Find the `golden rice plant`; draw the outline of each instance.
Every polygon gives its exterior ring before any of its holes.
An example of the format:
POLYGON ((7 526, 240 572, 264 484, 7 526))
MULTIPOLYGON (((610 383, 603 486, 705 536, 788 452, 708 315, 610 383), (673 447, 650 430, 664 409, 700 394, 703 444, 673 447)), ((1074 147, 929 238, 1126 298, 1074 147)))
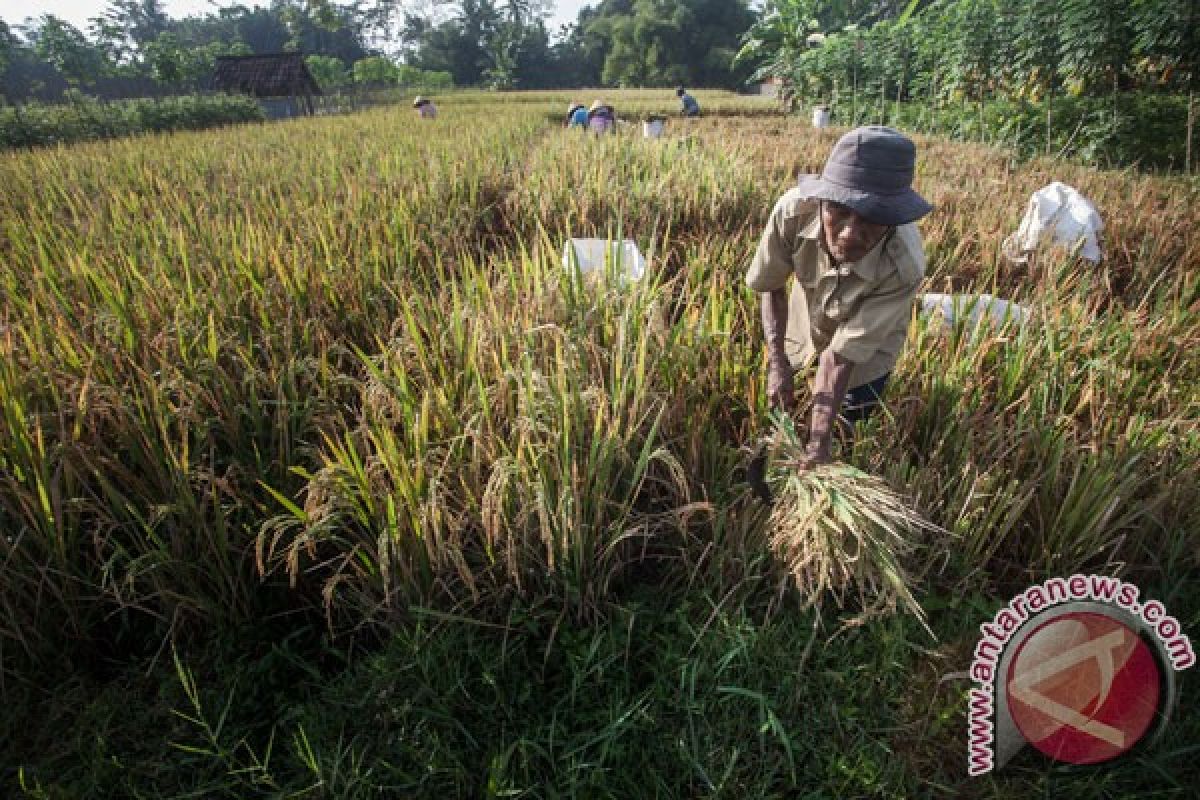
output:
MULTIPOLYGON (((354 624, 412 600, 493 604, 514 590, 534 596, 569 588, 584 609, 646 573, 637 560, 685 564, 689 581, 741 581, 762 553, 755 515, 737 504, 736 457, 765 406, 757 299, 741 279, 773 200, 803 172, 818 171, 837 131, 814 131, 803 116, 770 116, 762 100, 701 92, 702 120, 671 119, 662 140, 642 139, 638 115, 676 109, 671 90, 453 94, 435 124, 418 126, 406 106, 275 124, 0 154, 0 531, 0 674, 14 651, 55 650, 62 631, 85 639, 113 609, 134 609, 157 620, 249 621, 283 596, 294 611, 316 606, 354 624), (635 238, 651 260, 653 284, 630 294, 555 289, 564 238, 591 235, 635 238), (561 128, 566 102, 598 96, 631 122, 607 138, 561 128)), ((929 530, 900 528, 895 486, 956 539, 927 550, 956 586, 1119 562, 1158 571, 1166 552, 1196 553, 1199 448, 1200 212, 1195 181, 1038 162, 1018 166, 1002 151, 921 137, 918 184, 938 209, 923 222, 929 291, 990 292, 1043 308, 1038 328, 1005 339, 914 327, 880 416, 849 459, 888 484, 839 466, 801 474, 785 466, 796 447, 781 437, 776 468, 778 541, 810 597, 864 595, 866 606, 909 603, 929 530), (1108 260, 1093 269, 1047 259, 1032 269, 1003 261, 998 243, 1017 226, 1029 192, 1056 178, 1080 188, 1105 214, 1108 260)))
POLYGON ((774 460, 766 478, 774 499, 767 520, 769 546, 805 599, 806 607, 819 606, 825 596, 832 596, 841 608, 852 598, 869 614, 903 607, 925 624, 925 615, 913 591, 922 572, 913 563, 930 536, 946 535, 944 530, 926 520, 881 479, 842 462, 800 470, 805 442, 797 433, 790 417, 777 417, 773 437, 774 460))

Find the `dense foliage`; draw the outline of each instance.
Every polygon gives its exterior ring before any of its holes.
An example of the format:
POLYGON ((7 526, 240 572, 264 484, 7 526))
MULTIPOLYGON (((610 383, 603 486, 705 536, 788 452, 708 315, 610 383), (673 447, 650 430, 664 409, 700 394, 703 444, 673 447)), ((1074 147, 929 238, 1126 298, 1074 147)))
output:
POLYGON ((749 75, 749 69, 731 70, 740 35, 753 21, 753 16, 744 3, 724 0, 604 0, 592 11, 585 10, 568 43, 584 56, 580 85, 666 86, 678 84, 738 88, 749 75))
POLYGON ((420 6, 383 0, 343 5, 323 1, 275 0, 268 6, 238 6, 176 20, 165 15, 160 0, 112 0, 107 11, 82 31, 52 14, 29 19, 14 32, 0 22, 0 88, 10 103, 28 98, 57 99, 69 86, 100 96, 185 92, 205 87, 217 56, 288 51, 305 52, 325 89, 388 84, 421 87, 484 86, 503 89, 594 85, 696 85, 734 88, 749 75, 749 67, 732 67, 740 36, 754 20, 744 0, 605 0, 581 13, 577 23, 553 34, 546 28, 544 4, 522 0, 464 0, 420 6))
POLYGON ((16 107, 0 108, 0 147, 34 147, 124 136, 140 133, 210 128, 223 125, 264 120, 263 110, 254 99, 244 96, 204 95, 106 102, 99 102, 75 92, 69 95, 67 103, 50 105, 29 103, 16 107))
POLYGON ((805 95, 830 98, 856 91, 901 99, 920 97, 934 99, 1036 98, 1048 92, 1103 94, 1126 88, 1195 88, 1200 54, 1200 13, 1195 4, 1170 0, 1137 0, 1133 3, 1104 0, 1070 0, 1056 4, 1011 0, 914 0, 902 9, 893 8, 872 23, 870 15, 858 18, 840 13, 847 5, 820 0, 771 0, 764 16, 747 34, 741 58, 761 60, 760 73, 789 79, 805 95))
POLYGON ((109 97, 184 92, 207 87, 216 56, 296 50, 335 58, 347 67, 367 56, 365 22, 350 10, 322 6, 326 13, 283 2, 251 8, 240 6, 207 15, 174 20, 167 16, 157 0, 112 0, 106 13, 92 20, 86 33, 50 14, 30 18, 16 32, 0 27, 0 86, 10 102, 31 97, 54 100, 68 87, 109 97))
MULTIPOLYGON (((1059 4, 1026 0, 915 0, 905 5, 871 4, 861 17, 848 12, 848 5, 824 0, 771 0, 763 17, 748 32, 738 59, 759 64, 758 75, 785 79, 791 91, 811 101, 836 105, 845 118, 856 117, 858 107, 913 101, 935 111, 950 105, 1041 102, 1063 96, 1108 98, 1109 129, 1143 124, 1127 100, 1130 90, 1194 94, 1200 75, 1200 6, 1168 0, 1065 0, 1059 4)), ((1195 113, 1191 104, 1178 130, 1163 133, 1179 142, 1180 165, 1186 162, 1195 113)), ((1003 124, 1021 124, 1017 117, 1007 117, 1003 124)), ((1070 122, 1085 124, 1078 116, 1070 122)))

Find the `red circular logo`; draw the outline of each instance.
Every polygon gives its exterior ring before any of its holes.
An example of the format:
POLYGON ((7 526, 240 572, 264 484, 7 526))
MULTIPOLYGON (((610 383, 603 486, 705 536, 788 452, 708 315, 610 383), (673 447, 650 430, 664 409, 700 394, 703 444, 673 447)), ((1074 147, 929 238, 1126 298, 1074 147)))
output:
POLYGON ((1054 759, 1075 764, 1093 764, 1114 758, 1130 750, 1147 732, 1158 710, 1160 693, 1160 671, 1150 648, 1126 624, 1099 612, 1070 612, 1043 623, 1020 644, 1009 666, 1006 682, 1008 710, 1018 730, 1034 747, 1054 759))

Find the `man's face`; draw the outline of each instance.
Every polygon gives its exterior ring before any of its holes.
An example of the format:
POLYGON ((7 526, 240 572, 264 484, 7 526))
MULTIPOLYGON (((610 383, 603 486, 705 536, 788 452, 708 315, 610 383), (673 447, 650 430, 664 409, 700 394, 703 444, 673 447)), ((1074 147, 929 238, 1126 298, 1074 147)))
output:
POLYGON ((887 225, 869 222, 848 207, 829 201, 821 201, 821 217, 826 249, 836 263, 857 262, 877 245, 889 229, 887 225))

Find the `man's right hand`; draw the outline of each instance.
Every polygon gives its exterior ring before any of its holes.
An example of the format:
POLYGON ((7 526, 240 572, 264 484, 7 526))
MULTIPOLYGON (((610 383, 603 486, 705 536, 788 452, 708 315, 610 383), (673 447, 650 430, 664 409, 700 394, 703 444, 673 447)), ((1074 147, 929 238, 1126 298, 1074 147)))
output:
POLYGON ((795 391, 793 371, 790 364, 785 360, 782 364, 772 363, 768 368, 768 399, 771 407, 784 411, 791 411, 795 401, 795 391))

